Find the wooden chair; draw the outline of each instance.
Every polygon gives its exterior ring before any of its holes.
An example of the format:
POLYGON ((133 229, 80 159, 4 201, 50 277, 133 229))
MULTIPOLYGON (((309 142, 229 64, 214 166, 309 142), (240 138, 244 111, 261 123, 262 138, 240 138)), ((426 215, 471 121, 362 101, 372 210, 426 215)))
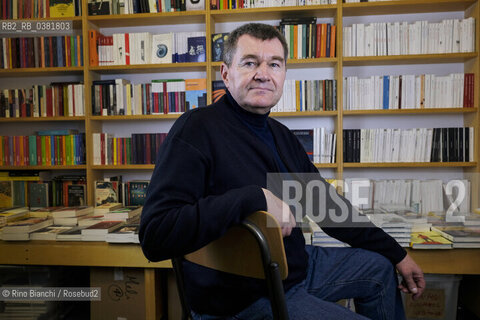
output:
POLYGON ((182 267, 182 260, 185 259, 203 266, 232 274, 266 280, 274 319, 288 319, 288 315, 285 300, 282 282, 288 275, 288 270, 281 231, 277 221, 268 212, 259 211, 252 214, 239 225, 231 228, 224 236, 200 249, 183 257, 172 258, 182 309, 182 319, 192 319, 189 304, 186 297, 182 267))

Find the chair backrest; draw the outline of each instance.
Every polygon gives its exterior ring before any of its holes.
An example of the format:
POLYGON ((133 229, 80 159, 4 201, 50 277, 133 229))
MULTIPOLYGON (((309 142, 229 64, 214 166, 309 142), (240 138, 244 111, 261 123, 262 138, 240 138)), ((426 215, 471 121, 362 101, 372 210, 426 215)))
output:
MULTIPOLYGON (((192 253, 185 255, 185 259, 203 266, 222 271, 238 275, 261 279, 265 279, 264 268, 258 242, 253 235, 244 227, 245 221, 242 225, 233 227, 223 236, 217 240, 192 253)), ((281 280, 285 279, 288 274, 288 269, 280 226, 274 217, 266 211, 258 211, 247 217, 246 222, 251 223, 260 229, 266 240, 270 251, 272 261, 278 264, 281 280)))

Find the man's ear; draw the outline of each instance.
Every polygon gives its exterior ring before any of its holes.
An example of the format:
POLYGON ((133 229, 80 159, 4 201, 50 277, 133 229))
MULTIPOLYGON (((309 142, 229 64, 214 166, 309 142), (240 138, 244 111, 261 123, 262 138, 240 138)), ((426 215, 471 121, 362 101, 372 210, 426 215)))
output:
POLYGON ((228 90, 229 86, 228 75, 229 71, 228 66, 223 62, 221 66, 221 70, 220 71, 223 82, 224 80, 225 85, 227 88, 228 90))

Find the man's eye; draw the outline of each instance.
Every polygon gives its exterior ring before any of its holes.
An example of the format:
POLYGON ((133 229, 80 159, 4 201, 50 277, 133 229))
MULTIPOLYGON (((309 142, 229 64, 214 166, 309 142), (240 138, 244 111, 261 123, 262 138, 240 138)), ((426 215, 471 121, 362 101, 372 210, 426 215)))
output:
POLYGON ((249 67, 257 65, 254 63, 256 62, 250 61, 248 61, 244 63, 244 65, 249 67))
POLYGON ((276 63, 271 63, 271 66, 275 68, 279 68, 280 66, 280 64, 276 63))

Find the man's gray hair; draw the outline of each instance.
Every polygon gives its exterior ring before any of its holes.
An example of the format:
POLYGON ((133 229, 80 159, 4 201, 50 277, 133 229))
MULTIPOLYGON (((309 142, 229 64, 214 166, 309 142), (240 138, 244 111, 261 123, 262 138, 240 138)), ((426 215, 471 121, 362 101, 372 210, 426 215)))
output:
POLYGON ((281 42, 283 48, 284 54, 285 64, 288 56, 288 47, 285 39, 283 35, 274 27, 270 25, 259 23, 248 23, 237 28, 228 35, 228 38, 224 45, 223 61, 226 65, 230 67, 234 56, 238 40, 242 35, 249 35, 253 37, 264 41, 276 38, 281 42))

